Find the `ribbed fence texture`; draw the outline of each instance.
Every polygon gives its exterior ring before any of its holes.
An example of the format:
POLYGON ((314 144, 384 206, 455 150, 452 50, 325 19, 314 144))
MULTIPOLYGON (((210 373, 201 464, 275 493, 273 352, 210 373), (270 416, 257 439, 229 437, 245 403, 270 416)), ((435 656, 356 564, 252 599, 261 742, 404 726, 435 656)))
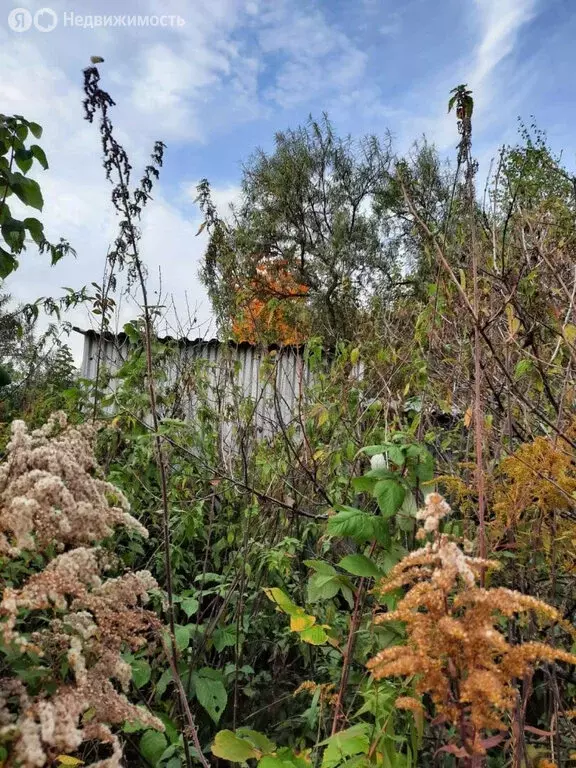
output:
MULTIPOLYGON (((248 429, 254 438, 270 437, 279 430, 285 430, 298 423, 313 378, 302 347, 290 347, 265 349, 245 343, 239 344, 221 342, 217 340, 186 340, 160 339, 173 347, 167 371, 168 384, 176 384, 180 397, 180 414, 192 421, 199 401, 208 403, 220 420, 223 445, 228 449, 237 448, 239 429, 248 429)), ((75 329, 84 334, 84 349, 81 373, 83 378, 95 381, 98 371, 106 369, 111 375, 109 393, 116 393, 121 382, 113 376, 126 360, 130 351, 130 342, 124 334, 101 336, 93 331, 86 332, 75 329)))

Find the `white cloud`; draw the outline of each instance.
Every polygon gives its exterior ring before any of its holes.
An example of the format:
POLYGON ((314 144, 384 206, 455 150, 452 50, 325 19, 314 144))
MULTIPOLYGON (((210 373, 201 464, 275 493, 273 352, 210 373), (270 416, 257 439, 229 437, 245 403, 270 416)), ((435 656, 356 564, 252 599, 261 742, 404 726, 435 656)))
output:
POLYGON ((286 0, 275 0, 267 4, 261 16, 261 25, 258 37, 263 54, 281 56, 281 61, 273 77, 273 85, 265 92, 267 98, 284 108, 290 108, 305 102, 313 101, 321 95, 328 97, 334 93, 345 93, 360 86, 364 77, 368 60, 366 53, 358 48, 345 33, 330 23, 319 9, 304 5, 298 6, 286 0))
MULTIPOLYGON (((254 3, 244 0, 196 0, 192 3, 181 1, 169 9, 171 14, 178 13, 185 21, 184 26, 161 42, 154 40, 144 42, 136 52, 134 70, 129 76, 131 87, 131 102, 136 110, 153 118, 156 125, 167 139, 173 137, 188 141, 205 140, 215 128, 252 118, 259 113, 258 78, 258 62, 252 51, 239 42, 237 34, 244 24, 250 23, 255 10, 254 3), (223 98, 225 91, 234 95, 232 99, 223 98)), ((149 9, 152 14, 166 13, 165 5, 157 0, 149 0, 149 9)))
POLYGON ((476 0, 476 8, 481 31, 481 37, 474 54, 474 63, 468 78, 476 90, 480 89, 491 76, 500 62, 511 53, 514 47, 520 28, 534 16, 536 4, 535 0, 476 0))

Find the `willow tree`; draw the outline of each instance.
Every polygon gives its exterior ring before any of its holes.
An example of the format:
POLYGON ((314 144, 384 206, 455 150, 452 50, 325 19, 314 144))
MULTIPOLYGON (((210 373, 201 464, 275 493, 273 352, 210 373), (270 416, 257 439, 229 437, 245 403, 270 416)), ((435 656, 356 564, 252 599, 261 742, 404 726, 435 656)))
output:
POLYGON ((271 273, 279 263, 287 276, 285 297, 280 289, 274 298, 276 302, 293 300, 291 285, 303 286, 311 331, 331 342, 338 338, 350 338, 360 313, 371 296, 385 293, 396 272, 396 265, 381 227, 381 217, 374 212, 374 200, 389 183, 392 156, 389 141, 370 136, 358 141, 337 136, 326 115, 318 122, 311 120, 304 126, 276 134, 273 152, 257 151, 243 169, 241 200, 227 223, 219 219, 210 200, 208 182, 199 185, 199 196, 211 237, 201 273, 222 326, 233 325, 237 311, 236 300, 239 293, 245 298, 250 285, 257 285, 262 268, 271 273))

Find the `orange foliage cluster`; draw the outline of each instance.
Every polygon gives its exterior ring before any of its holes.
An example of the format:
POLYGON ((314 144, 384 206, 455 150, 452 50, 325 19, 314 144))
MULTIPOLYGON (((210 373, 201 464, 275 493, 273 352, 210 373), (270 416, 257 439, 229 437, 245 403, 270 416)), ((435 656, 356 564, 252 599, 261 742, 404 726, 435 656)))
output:
POLYGON ((286 268, 285 262, 279 261, 272 264, 259 264, 256 269, 257 275, 248 287, 237 289, 237 301, 238 309, 233 325, 233 335, 239 341, 244 341, 252 343, 302 344, 308 339, 308 327, 305 308, 305 302, 308 291, 307 286, 298 283, 286 268))

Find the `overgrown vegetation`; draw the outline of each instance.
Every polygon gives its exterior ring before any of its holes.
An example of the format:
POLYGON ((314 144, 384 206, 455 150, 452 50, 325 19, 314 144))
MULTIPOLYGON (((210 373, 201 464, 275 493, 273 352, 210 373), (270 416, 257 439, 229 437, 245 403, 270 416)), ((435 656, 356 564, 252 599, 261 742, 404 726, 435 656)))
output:
MULTIPOLYGON (((215 209, 206 179, 198 187, 210 239, 203 274, 225 335, 260 346, 257 395, 248 397, 240 379, 238 346, 222 344, 215 362, 192 354, 186 344, 156 339, 162 308, 150 304, 138 225, 161 169, 165 146, 159 141, 139 184, 132 189, 130 160, 113 134, 111 97, 102 89, 97 67, 84 71, 85 116, 98 126, 119 227, 102 283, 16 311, 0 301, 4 453, 0 473, 0 766, 81 765, 203 766, 242 763, 262 768, 464 766, 495 768, 558 768, 576 763, 575 585, 576 507, 576 423, 574 419, 576 184, 535 126, 522 127, 518 146, 501 148, 484 193, 480 195, 472 146, 473 99, 465 84, 449 96, 461 142, 453 167, 425 142, 398 158, 389 139, 339 139, 327 119, 278 135, 273 153, 257 153, 245 169, 242 201, 228 220, 215 209), (78 381, 65 346, 44 353, 33 323, 42 308, 52 312, 80 300, 92 307, 100 329, 96 381, 78 381), (143 312, 124 327, 127 355, 113 370, 106 351, 122 271, 143 312)), ((1 119, 5 276, 15 269, 28 232, 45 249, 38 222, 12 219, 5 202, 10 192, 31 205, 41 192, 25 180, 33 158, 46 158, 26 142, 29 131, 39 139, 40 127, 19 117, 1 119)), ((56 323, 48 339, 60 339, 56 323)))

